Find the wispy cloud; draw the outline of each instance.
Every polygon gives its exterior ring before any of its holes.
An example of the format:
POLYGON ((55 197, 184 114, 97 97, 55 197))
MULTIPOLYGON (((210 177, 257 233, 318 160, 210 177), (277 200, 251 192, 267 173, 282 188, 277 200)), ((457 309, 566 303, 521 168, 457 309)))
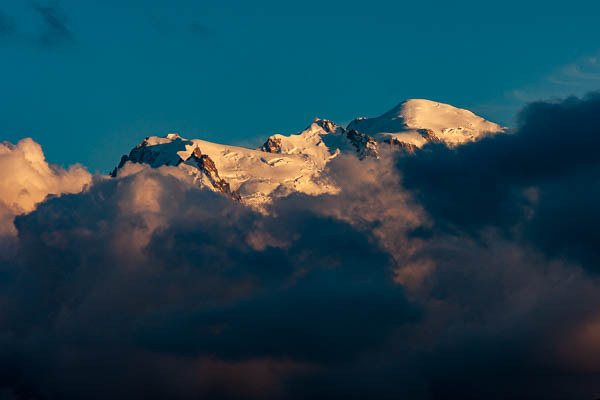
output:
POLYGON ((474 105, 470 108, 476 111, 502 123, 510 125, 510 121, 525 104, 546 99, 558 99, 570 96, 580 96, 588 92, 600 89, 600 51, 596 54, 584 57, 558 67, 551 73, 528 85, 515 88, 504 93, 502 97, 494 99, 487 103, 474 105))
POLYGON ((542 78, 539 82, 535 82, 528 86, 516 89, 510 92, 511 96, 518 101, 527 102, 535 101, 547 98, 557 98, 574 95, 581 95, 587 92, 600 89, 600 59, 597 53, 596 55, 585 57, 559 67, 552 73, 542 78))
POLYGON ((42 20, 43 26, 39 36, 39 44, 45 47, 51 47, 60 45, 74 41, 74 35, 70 27, 69 28, 70 21, 57 1, 46 5, 35 3, 33 4, 33 8, 42 20))
POLYGON ((600 61, 599 56, 591 56, 570 64, 568 64, 561 68, 554 74, 547 78, 549 83, 569 87, 587 87, 590 85, 598 85, 600 82, 600 61))
POLYGON ((58 1, 44 2, 33 1, 28 4, 29 9, 33 13, 27 13, 19 17, 19 19, 0 10, 0 39, 5 43, 11 43, 20 46, 51 49, 63 46, 75 42, 75 36, 74 32, 71 28, 71 21, 58 1))

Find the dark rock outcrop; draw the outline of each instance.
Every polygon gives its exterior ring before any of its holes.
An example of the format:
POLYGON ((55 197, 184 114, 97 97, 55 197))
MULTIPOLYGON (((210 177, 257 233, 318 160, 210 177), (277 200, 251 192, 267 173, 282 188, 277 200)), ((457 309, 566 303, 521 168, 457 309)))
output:
POLYGON ((384 144, 385 143, 391 146, 401 149, 410 154, 414 154, 417 148, 417 146, 413 144, 405 142, 402 141, 396 138, 392 138, 384 140, 384 144))
POLYGON ((429 142, 434 143, 443 143, 441 139, 435 134, 433 130, 429 129, 420 129, 416 130, 429 142))
POLYGON ((206 154, 202 154, 200 148, 196 147, 190 156, 185 162, 189 164, 192 163, 206 176, 214 188, 221 193, 229 196, 238 201, 242 201, 239 192, 231 190, 229 183, 220 177, 214 161, 206 154))
POLYGON ((366 157, 370 157, 379 158, 378 149, 377 143, 374 138, 364 133, 359 132, 355 130, 349 130, 346 134, 347 139, 349 140, 356 149, 358 155, 361 160, 366 157))
POLYGON ((269 137, 265 143, 261 146, 260 150, 271 153, 280 153, 281 151, 281 139, 279 138, 269 137))

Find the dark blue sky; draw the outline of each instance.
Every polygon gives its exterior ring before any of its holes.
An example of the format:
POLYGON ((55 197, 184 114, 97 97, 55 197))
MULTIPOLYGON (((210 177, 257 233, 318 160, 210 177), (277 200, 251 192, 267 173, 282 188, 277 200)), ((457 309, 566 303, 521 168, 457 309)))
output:
POLYGON ((42 1, 5 0, 0 5, 0 139, 14 142, 27 135, 41 143, 49 160, 63 165, 80 162, 94 171, 106 172, 118 163, 119 157, 146 136, 176 131, 185 136, 256 147, 271 133, 296 133, 318 116, 344 124, 357 116, 375 116, 407 98, 426 98, 465 107, 493 121, 511 126, 515 112, 528 100, 582 93, 600 88, 600 2, 585 1, 553 2, 510 1, 496 2, 325 2, 321 1, 283 2, 168 1, 164 0, 42 1))

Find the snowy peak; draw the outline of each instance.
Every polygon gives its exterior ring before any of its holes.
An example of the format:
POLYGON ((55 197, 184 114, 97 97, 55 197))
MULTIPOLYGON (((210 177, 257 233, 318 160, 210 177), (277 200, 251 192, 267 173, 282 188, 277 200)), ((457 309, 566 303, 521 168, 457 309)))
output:
POLYGON ((342 153, 354 154, 361 160, 368 157, 378 159, 383 145, 409 154, 428 143, 442 143, 450 147, 458 146, 504 130, 501 126, 483 119, 469 111, 429 100, 414 99, 405 101, 379 117, 371 118, 357 118, 344 129, 331 121, 317 118, 301 133, 289 135, 277 134, 270 136, 260 148, 254 150, 245 148, 214 143, 198 139, 186 139, 175 133, 170 133, 163 137, 149 136, 124 156, 111 174, 114 178, 127 162, 148 164, 152 167, 171 166, 183 169, 198 185, 220 193, 248 205, 261 209, 274 198, 297 192, 313 195, 338 192, 339 188, 322 173, 330 161, 342 153))
POLYGON ((326 133, 339 134, 343 133, 345 130, 333 122, 325 119, 315 118, 313 122, 306 130, 312 129, 313 131, 317 126, 326 133))
POLYGON ((146 137, 143 141, 130 151, 129 155, 123 155, 117 167, 111 172, 111 176, 116 177, 119 169, 123 167, 128 162, 147 164, 154 168, 162 166, 177 166, 182 160, 178 153, 184 149, 192 143, 184 139, 175 133, 170 133, 163 137, 158 137, 154 136, 146 137))
POLYGON ((476 115, 468 110, 455 107, 447 104, 421 99, 411 99, 402 102, 392 109, 378 117, 372 118, 360 118, 353 121, 349 124, 347 129, 353 129, 370 135, 381 141, 393 139, 397 142, 402 142, 420 147, 433 140, 438 140, 452 147, 479 139, 488 135, 504 131, 505 128, 476 115))
POLYGON ((114 178, 119 175, 119 171, 127 162, 147 164, 155 168, 162 166, 174 166, 184 170, 198 185, 220 193, 259 209, 273 198, 287 195, 293 192, 299 192, 311 195, 336 192, 338 189, 320 176, 325 163, 313 160, 308 154, 319 154, 320 147, 315 144, 313 152, 308 144, 304 143, 307 148, 305 153, 282 154, 214 143, 198 139, 185 139, 176 134, 170 134, 164 137, 150 136, 124 156, 118 166, 111 174, 114 178))
POLYGON ((323 168, 329 160, 336 156, 344 148, 348 146, 343 137, 345 130, 329 120, 315 118, 312 124, 299 134, 286 136, 279 134, 272 135, 267 140, 259 149, 265 152, 300 156, 315 164, 319 168, 323 168))

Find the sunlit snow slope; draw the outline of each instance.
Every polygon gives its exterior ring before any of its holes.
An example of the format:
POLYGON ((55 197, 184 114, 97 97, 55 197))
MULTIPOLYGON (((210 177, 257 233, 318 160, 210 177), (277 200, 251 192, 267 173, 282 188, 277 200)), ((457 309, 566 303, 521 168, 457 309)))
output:
POLYGON ((450 146, 454 146, 479 139, 487 135, 497 133, 505 130, 502 126, 486 120, 465 109, 456 108, 450 105, 422 99, 411 99, 403 102, 381 116, 373 118, 360 118, 353 121, 348 125, 348 130, 356 130, 374 136, 377 140, 382 140, 386 137, 392 138, 421 147, 429 141, 431 135, 450 146))
POLYGON ((257 150, 214 143, 198 139, 185 139, 177 134, 169 134, 164 137, 150 136, 122 158, 120 164, 111 175, 119 176, 119 170, 128 162, 148 164, 152 167, 175 166, 184 170, 200 185, 224 194, 249 205, 260 207, 275 197, 297 192, 313 195, 338 192, 336 185, 321 175, 330 160, 342 153, 356 154, 361 160, 367 157, 379 158, 379 147, 384 146, 412 152, 429 142, 444 143, 451 148, 505 130, 501 126, 483 119, 469 111, 433 101, 412 99, 405 101, 379 117, 355 119, 345 129, 328 120, 316 119, 308 128, 296 135, 273 135, 257 150))

